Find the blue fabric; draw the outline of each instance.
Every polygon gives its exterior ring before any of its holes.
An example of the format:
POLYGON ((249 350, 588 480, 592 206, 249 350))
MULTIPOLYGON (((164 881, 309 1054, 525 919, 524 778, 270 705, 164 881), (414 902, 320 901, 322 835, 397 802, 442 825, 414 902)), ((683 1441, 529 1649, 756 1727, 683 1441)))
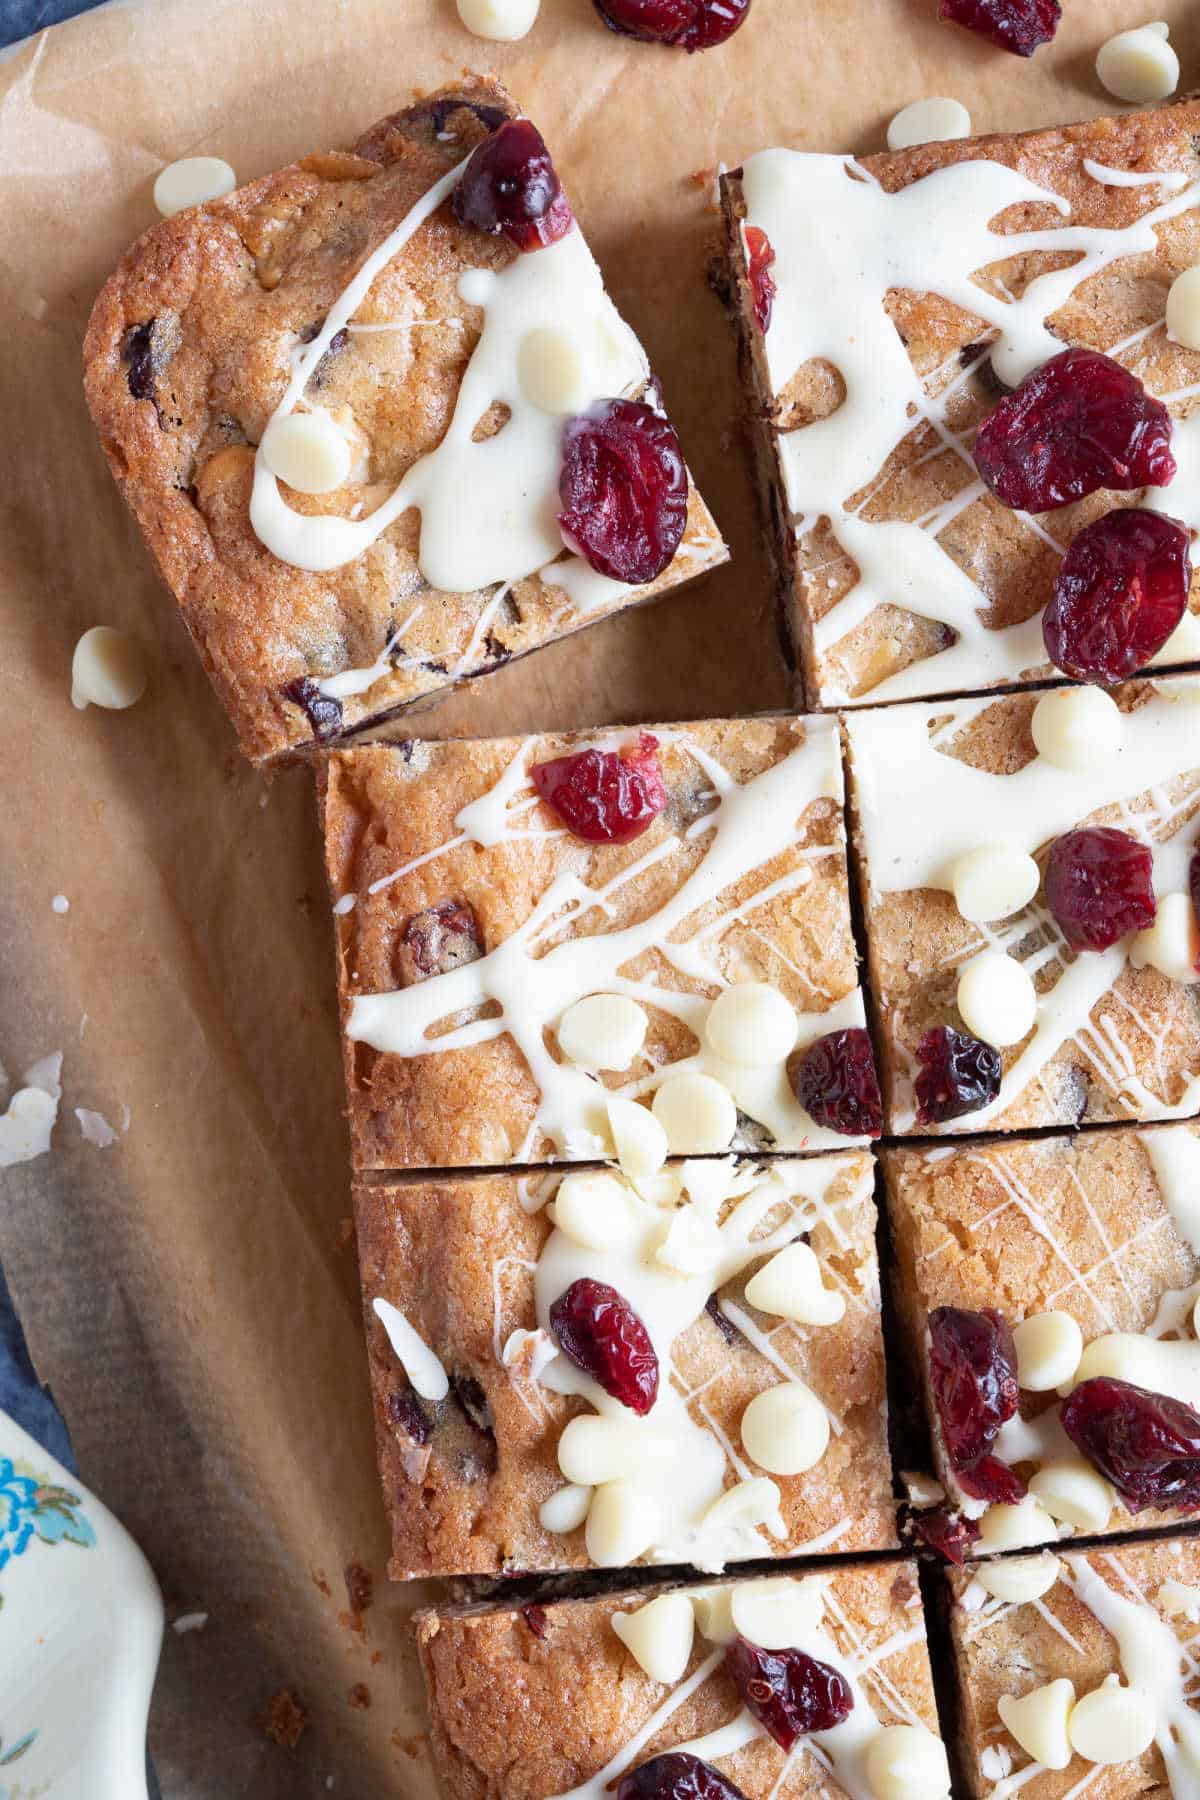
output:
POLYGON ((3 1273, 0 1268, 0 1408, 6 1412, 60 1462, 77 1474, 77 1468, 67 1428, 49 1390, 38 1382, 21 1325, 15 1311, 3 1273))
POLYGON ((0 45, 5 45, 21 39, 48 26, 87 10, 100 0, 0 0, 0 45))

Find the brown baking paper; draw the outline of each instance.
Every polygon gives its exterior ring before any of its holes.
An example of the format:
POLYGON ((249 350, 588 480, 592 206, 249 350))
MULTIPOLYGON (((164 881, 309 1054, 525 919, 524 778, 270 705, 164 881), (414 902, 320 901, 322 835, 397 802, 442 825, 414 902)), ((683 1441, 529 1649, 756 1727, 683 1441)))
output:
POLYGON ((446 0, 118 0, 19 49, 0 68, 1 265, 6 293, 0 354, 0 629, 5 780, 0 815, 0 1059, 12 1077, 48 1050, 63 1049, 65 1094, 51 1154, 0 1175, 0 1247, 41 1368, 67 1411, 84 1474, 139 1535, 161 1578, 170 1614, 208 1612, 204 1630, 167 1636, 151 1742, 170 1800, 426 1795, 430 1788, 405 1622, 414 1594, 387 1587, 349 1209, 329 925, 307 772, 265 778, 247 768, 103 464, 80 395, 79 347, 92 298, 127 241, 153 221, 150 186, 162 162, 195 152, 223 154, 245 178, 318 147, 335 145, 465 66, 496 69, 541 125, 618 304, 649 347, 694 471, 734 550, 734 563, 697 586, 515 664, 420 716, 425 733, 499 732, 773 709, 787 703, 741 428, 732 334, 704 278, 717 239, 713 171, 771 143, 871 151, 901 104, 938 91, 962 99, 979 129, 1027 128, 1106 109, 1091 66, 1107 32, 1165 15, 1189 82, 1200 80, 1200 12, 1186 0, 1067 0, 1058 41, 1025 64, 934 20, 936 0, 757 0, 746 27, 723 49, 691 58, 607 34, 586 0, 550 0, 524 44, 485 46, 463 32, 446 0), (153 657, 151 692, 129 714, 72 711, 70 654, 80 632, 100 621, 136 632, 153 657), (308 1708, 308 1729, 294 1751, 268 1742, 252 1717, 285 1684, 308 1708), (73 1114, 78 1105, 130 1124, 107 1150, 84 1141, 73 1114), (342 1573, 355 1562, 374 1574, 374 1604, 352 1615, 342 1573))

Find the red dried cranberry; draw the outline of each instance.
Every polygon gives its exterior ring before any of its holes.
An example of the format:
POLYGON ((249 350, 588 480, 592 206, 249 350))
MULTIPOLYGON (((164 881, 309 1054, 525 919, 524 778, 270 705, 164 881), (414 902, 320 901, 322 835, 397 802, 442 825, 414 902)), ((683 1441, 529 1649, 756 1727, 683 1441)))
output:
POLYGON ((941 0, 940 18, 971 29, 998 47, 1028 58, 1043 43, 1053 38, 1061 16, 1060 0, 941 0))
POLYGON ((529 1604, 521 1607, 521 1614, 532 1634, 540 1641, 545 1641, 547 1630, 547 1621, 545 1609, 539 1605, 529 1604))
POLYGON ((1096 1377, 1078 1384, 1064 1403, 1061 1415, 1064 1430, 1076 1446, 1121 1495, 1134 1514, 1147 1507, 1193 1509, 1200 1507, 1200 1414, 1185 1403, 1113 1377, 1096 1377))
POLYGON ((719 1291, 715 1291, 709 1295, 705 1305, 705 1311, 715 1324, 726 1344, 732 1344, 740 1334, 737 1329, 721 1308, 719 1291))
POLYGON ((670 564, 681 542, 687 521, 688 477, 679 440, 668 418, 648 404, 624 399, 612 399, 568 420, 564 428, 559 493, 563 509, 558 520, 565 537, 594 569, 616 581, 638 585, 653 580, 670 564))
POLYGON ((1002 1065, 999 1051, 978 1039, 947 1026, 932 1028, 922 1036, 917 1048, 917 1058, 921 1066, 914 1082, 917 1103, 917 1122, 922 1125, 945 1122, 983 1108, 995 1099, 1000 1092, 1002 1065))
POLYGON ((957 1474, 989 1454, 1000 1428, 1018 1409, 1018 1387, 1015 1349, 1011 1330, 1001 1314, 993 1309, 977 1311, 945 1306, 936 1309, 929 1315, 929 1379, 947 1455, 957 1474))
POLYGON ((831 1729, 847 1717, 855 1702, 848 1682, 839 1671, 796 1648, 768 1651, 740 1636, 726 1649, 726 1666, 745 1705, 786 1753, 800 1736, 831 1729))
POLYGON ((981 1533, 979 1523, 943 1505, 918 1511, 911 1516, 909 1528, 913 1536, 953 1565, 962 1566, 968 1549, 979 1540, 981 1533))
POLYGON ((1068 946, 1075 951, 1105 951, 1128 932, 1152 926, 1156 915, 1151 848, 1124 832, 1110 827, 1088 827, 1064 834, 1051 844, 1044 877, 1046 903, 1068 946))
POLYGON ((446 973, 468 962, 479 959, 483 952, 480 928, 473 908, 464 900, 446 899, 411 916, 406 923, 397 952, 398 971, 403 985, 410 985, 434 975, 446 973))
POLYGON ((750 0, 595 0, 596 9, 605 24, 613 31, 647 41, 657 41, 686 49, 689 53, 713 47, 725 41, 744 22, 750 7, 750 0))
POLYGON ((574 835, 589 842, 626 843, 642 834, 668 803, 657 755, 657 738, 641 732, 637 751, 620 754, 595 748, 532 766, 529 776, 541 798, 555 810, 574 835))
MULTIPOLYGON (((1189 868, 1189 887, 1193 911, 1197 924, 1200 925, 1200 847, 1193 852, 1189 868)), ((1198 953, 1195 966, 1200 972, 1200 953, 1198 953)))
POLYGON ((550 1327, 564 1354, 578 1367, 594 1378, 606 1392, 639 1416, 647 1415, 658 1397, 659 1361, 644 1324, 624 1297, 608 1284, 589 1278, 577 1279, 550 1307, 550 1327))
POLYGON ((760 331, 765 333, 769 327, 774 299, 777 291, 776 284, 769 271, 775 260, 775 252, 766 233, 758 227, 746 226, 744 231, 748 269, 748 277, 752 293, 754 317, 760 331))
POLYGON ((558 241, 572 228, 573 217, 542 136, 527 118, 508 119, 474 151, 453 193, 453 211, 460 222, 494 236, 503 234, 522 251, 534 251, 558 241))
POLYGON ((794 1089, 801 1105, 817 1125, 846 1136, 878 1138, 882 1130, 882 1104, 870 1037, 864 1028, 851 1028, 823 1035, 808 1048, 794 1074, 794 1089))
POLYGON ((299 706, 307 717, 314 736, 320 742, 326 741, 340 731, 342 723, 342 708, 340 700, 323 694, 317 682, 308 675, 288 682, 280 690, 284 698, 299 706))
POLYGON ((1162 513, 1134 508, 1114 510, 1083 529, 1074 539, 1060 567, 1053 597, 1043 613, 1043 636, 1048 656, 1059 669, 1082 681, 1114 682, 1140 670, 1161 650, 1187 609, 1191 572, 1189 531, 1162 513))
POLYGON ((745 1800, 742 1790, 714 1767, 686 1751, 677 1751, 654 1757, 623 1777, 617 1789, 616 1800, 745 1800))
POLYGON ((1164 404, 1146 393, 1141 381, 1124 366, 1098 352, 1075 347, 1055 355, 1028 376, 1011 396, 1002 399, 978 430, 975 446, 976 467, 989 490, 1008 507, 1035 512, 1055 509, 1103 488, 1126 491, 1170 482, 1177 468, 1170 449, 1172 422, 1164 404))
POLYGON ((429 1418, 411 1386, 406 1384, 405 1388, 395 1389, 386 1394, 386 1409, 391 1423, 406 1434, 417 1445, 424 1446, 429 1443, 432 1433, 432 1426, 429 1418))
POLYGON ((984 1455, 969 1467, 956 1472, 958 1483, 965 1494, 970 1498, 991 1503, 1017 1504, 1027 1493, 1026 1483, 1016 1472, 994 1455, 984 1455))

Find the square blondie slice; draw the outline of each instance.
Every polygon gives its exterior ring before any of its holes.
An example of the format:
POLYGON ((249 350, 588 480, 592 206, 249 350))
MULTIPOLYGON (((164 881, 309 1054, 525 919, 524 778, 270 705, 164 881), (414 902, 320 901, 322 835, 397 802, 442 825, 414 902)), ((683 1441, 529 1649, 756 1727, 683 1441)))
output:
POLYGON ((675 1163, 636 1185, 615 1170, 440 1176, 394 1184, 360 1181, 354 1194, 381 1477, 393 1535, 392 1577, 529 1573, 655 1561, 718 1569, 737 1559, 896 1548, 870 1153, 756 1163, 729 1158, 675 1163))
POLYGON ((849 714, 846 722, 855 833, 889 1128, 895 1134, 996 1130, 1189 1116, 1200 1109, 1200 947, 1193 894, 1200 828, 1200 681, 1162 678, 1095 688, 908 705, 849 714))
POLYGON ((540 138, 500 86, 476 79, 434 94, 374 126, 348 151, 322 152, 158 224, 131 247, 95 302, 85 346, 86 394, 104 451, 249 758, 260 761, 353 732, 419 699, 674 586, 725 560, 722 541, 689 476, 642 347, 613 307, 540 138))
POLYGON ((939 1475, 956 1506, 979 1523, 979 1553, 1067 1536, 1168 1526, 1200 1514, 1200 1357, 1193 1312, 1200 1294, 1200 1124, 1176 1124, 925 1148, 889 1148, 882 1153, 894 1247, 897 1308, 911 1362, 924 1390, 939 1475), (1165 1463, 1148 1456, 1131 1465, 1123 1434, 1147 1415, 1136 1400, 1140 1393, 1166 1398, 1178 1438, 1165 1463), (1002 1395, 993 1406, 982 1390, 990 1384, 1002 1395))
POLYGON ((418 1645, 428 1696, 435 1764, 444 1800, 547 1800, 551 1796, 619 1795, 620 1800, 665 1800, 684 1794, 711 1800, 769 1800, 773 1795, 876 1800, 948 1800, 949 1773, 939 1728, 915 1566, 910 1563, 848 1564, 829 1574, 648 1590, 540 1605, 456 1607, 417 1615, 418 1645), (820 1719, 841 1715, 833 1727, 797 1731, 798 1712, 752 1695, 792 1676, 820 1719))
MULTIPOLYGON (((1200 253, 1200 101, 1188 100, 1153 111, 1035 132, 944 142, 863 158, 769 149, 722 178, 730 283, 782 615, 810 707, 995 689, 1052 675, 1040 623, 1062 556, 1079 532, 1116 504, 1150 506, 1199 527, 1200 414, 1194 410, 1200 355, 1167 335, 1165 309, 1170 284, 1200 253), (978 425, 1031 370, 1071 346, 1117 359, 1174 413, 1172 445, 1179 469, 1169 486, 1116 494, 1108 487, 1036 516, 1000 503, 979 478, 972 451, 978 425)), ((1156 659, 1174 667, 1200 657, 1200 582, 1196 580, 1187 613, 1156 659)))
POLYGON ((879 1133, 878 1110, 849 914, 839 743, 834 720, 780 718, 513 740, 424 742, 350 749, 330 755, 321 775, 327 868, 334 903, 354 1165, 359 1169, 498 1165, 611 1157, 621 1131, 649 1137, 665 1153, 821 1149, 879 1133), (847 1057, 875 1096, 859 1109, 838 1084, 847 1057), (796 1096, 801 1089, 826 1122, 818 1124, 796 1096))
POLYGON ((993 1564, 994 1594, 969 1572, 949 1572, 952 1631, 962 1700, 960 1750, 974 1800, 1003 1800, 1018 1793, 1026 1800, 1063 1800, 1083 1793, 1104 1800, 1196 1795, 1200 1790, 1200 1691, 1195 1651, 1200 1638, 1200 1540, 1188 1536, 993 1564))

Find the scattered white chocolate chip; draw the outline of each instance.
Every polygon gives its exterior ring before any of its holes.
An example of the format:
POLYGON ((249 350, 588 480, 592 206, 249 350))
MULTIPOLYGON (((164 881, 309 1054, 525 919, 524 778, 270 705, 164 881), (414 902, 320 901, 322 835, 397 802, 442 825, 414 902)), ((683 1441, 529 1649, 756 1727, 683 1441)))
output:
POLYGON ((571 1062, 586 1069, 626 1071, 642 1048, 648 1026, 648 1016, 638 1004, 625 996, 606 994, 594 994, 577 1001, 563 1013, 557 1028, 558 1042, 564 1056, 571 1062))
POLYGON ((51 905, 54 912, 58 915, 64 915, 69 911, 70 905, 69 898, 63 894, 56 894, 52 899, 51 905))
POLYGON ((178 1615, 172 1622, 172 1630, 179 1635, 184 1635, 204 1629, 209 1619, 209 1613, 202 1611, 193 1611, 178 1615))
POLYGON ((220 197, 233 191, 237 184, 236 172, 225 160, 216 157, 200 156, 181 159, 166 165, 156 178, 153 189, 154 204, 163 217, 170 217, 181 211, 220 197))
POLYGON ((449 1381, 442 1363, 413 1327, 400 1309, 382 1297, 375 1297, 372 1308, 383 1325, 394 1353, 401 1364, 415 1392, 422 1398, 434 1402, 444 1399, 449 1391, 449 1381))
POLYGON ((272 418, 259 444, 262 459, 272 474, 298 492, 317 495, 335 490, 346 481, 351 468, 352 450, 346 438, 325 412, 303 412, 272 418))
POLYGON ((622 1479, 607 1482, 597 1489, 590 1506, 585 1533, 585 1545, 589 1557, 598 1567, 624 1567, 638 1560, 650 1547, 653 1540, 655 1517, 641 1488, 637 1483, 622 1479))
POLYGON ((39 1087, 29 1086, 20 1089, 13 1094, 4 1113, 0 1115, 0 1169, 32 1160, 50 1150, 52 1131, 57 1118, 58 1098, 39 1087))
POLYGON ((740 1429, 742 1442, 748 1455, 755 1464, 773 1474, 787 1476, 799 1475, 814 1467, 822 1458, 828 1446, 830 1431, 828 1414, 818 1398, 804 1382, 782 1382, 763 1391, 750 1402, 742 1416, 740 1429))
POLYGON ((559 1353, 557 1345, 550 1334, 540 1328, 532 1330, 517 1328, 510 1333, 502 1348, 501 1359, 505 1367, 516 1369, 521 1364, 520 1373, 529 1379, 538 1380, 543 1372, 559 1353))
POLYGON ((798 1646, 820 1626, 825 1608, 819 1583, 782 1577, 738 1583, 731 1592, 731 1617, 737 1633, 764 1649, 774 1650, 798 1646))
POLYGON ((720 1258, 722 1241, 716 1223, 694 1205, 684 1205, 675 1211, 663 1239, 655 1250, 655 1261, 672 1272, 687 1277, 715 1268, 720 1258))
POLYGON ((107 709, 122 710, 134 705, 144 694, 147 683, 147 664, 142 645, 125 633, 110 627, 96 626, 84 633, 76 644, 72 663, 71 696, 73 705, 81 711, 91 703, 107 709))
POLYGON ((882 1728, 867 1744, 864 1762, 866 1777, 875 1800, 942 1800, 950 1792, 950 1774, 945 1748, 940 1739, 921 1725, 900 1724, 882 1728))
POLYGON ((560 1471, 569 1483, 587 1486, 598 1486, 635 1472, 644 1457, 644 1442, 628 1421, 584 1412, 571 1419, 560 1434, 557 1451, 560 1471))
POLYGON ((745 1297, 755 1309, 803 1324, 826 1325, 838 1322, 845 1314, 845 1300, 842 1294, 823 1285, 819 1261, 809 1245, 797 1241, 782 1248, 751 1277, 745 1288, 745 1297))
POLYGON ((1027 1494, 1018 1504, 995 1503, 988 1506, 981 1518, 979 1546, 982 1551, 1002 1551, 1032 1547, 1057 1539, 1058 1533, 1054 1520, 1035 1495, 1027 1494))
POLYGON ((1159 1606, 1169 1616, 1192 1614, 1200 1614, 1200 1588, 1192 1587, 1168 1578, 1159 1587, 1156 1598, 1159 1606))
POLYGON ((1000 951, 986 950, 968 960, 961 968, 957 988, 957 1004, 960 1015, 971 1033, 992 1046, 1003 1048, 1020 1043, 1033 1028, 1037 1009, 1037 996, 1033 981, 1023 965, 1000 951))
POLYGON ((780 1493, 776 1484, 764 1476, 741 1480, 725 1490, 707 1509, 701 1520, 701 1530, 707 1532, 739 1527, 750 1527, 766 1523, 779 1515, 780 1493))
POLYGON ((1008 1604, 1025 1604, 1042 1597, 1058 1580, 1061 1566, 1057 1557, 1052 1552, 1044 1552, 1037 1556, 1009 1558, 1001 1561, 979 1563, 974 1570, 974 1577, 989 1595, 1008 1604))
POLYGON ((1141 1755, 1154 1739, 1157 1724, 1155 1710, 1150 1698, 1139 1689, 1125 1686, 1110 1680, 1083 1696, 1069 1714, 1068 1733, 1072 1748, 1089 1762, 1103 1764, 1127 1762, 1141 1755))
POLYGON ((658 1090, 653 1100, 653 1113, 666 1132, 670 1153, 678 1155, 697 1155, 725 1150, 733 1139, 737 1124, 736 1106, 728 1090, 712 1077, 699 1073, 688 1073, 668 1079, 658 1090))
POLYGON ((797 1016, 792 1006, 778 989, 765 982, 743 982, 725 989, 711 1007, 704 1031, 708 1044, 719 1057, 738 1066, 757 1067, 783 1062, 794 1048, 797 1034, 797 1016))
POLYGON ((632 1613, 616 1612, 612 1617, 613 1630, 642 1669, 653 1681, 673 1685, 682 1678, 690 1658, 695 1627, 695 1617, 691 1601, 685 1593, 675 1592, 660 1595, 632 1613))
POLYGON ((721 1645, 731 1643, 738 1633, 733 1621, 732 1607, 733 1587, 716 1585, 693 1591, 691 1596, 697 1628, 709 1642, 721 1645))
POLYGON ((665 1129, 649 1109, 631 1100, 613 1097, 607 1101, 608 1121, 619 1166, 626 1176, 634 1180, 644 1180, 656 1174, 666 1160, 669 1148, 665 1129))
POLYGON ((938 96, 911 102, 893 117, 887 128, 887 145, 889 150, 897 151, 928 143, 964 138, 970 135, 971 123, 967 109, 955 99, 938 96))
POLYGON ((1052 690, 1042 695, 1035 705, 1031 720, 1032 737, 1038 753, 1056 767, 1078 772, 1108 760, 1119 750, 1124 733, 1124 719, 1116 703, 1106 691, 1096 686, 1082 685, 1052 690))
POLYGON ((1088 1532, 1100 1532, 1108 1525, 1115 1499, 1113 1490, 1091 1465, 1080 1457, 1049 1462, 1040 1467, 1029 1483, 1029 1491, 1052 1518, 1088 1532))
POLYGON ((109 1123, 102 1113, 88 1108, 75 1108, 75 1115, 82 1135, 86 1141, 99 1148, 108 1148, 118 1141, 118 1134, 109 1123))
POLYGON ((920 1510, 936 1506, 946 1499, 946 1491, 943 1485, 925 1472, 902 1469, 900 1475, 910 1504, 920 1510))
POLYGON ((1197 960, 1200 955, 1200 932, 1190 895, 1176 891, 1158 897, 1154 924, 1135 933, 1129 948, 1130 961, 1135 969, 1151 966, 1171 980, 1187 985, 1200 981, 1197 960))
POLYGON ((639 1228, 628 1189, 623 1181, 609 1173, 588 1171, 567 1174, 557 1189, 551 1211, 554 1224, 574 1242, 587 1249, 600 1251, 617 1248, 631 1243, 638 1234, 639 1228))
POLYGON ((1106 90, 1120 100, 1134 104, 1162 101, 1177 90, 1180 73, 1178 57, 1168 40, 1169 24, 1158 21, 1116 34, 1103 44, 1096 58, 1096 74, 1106 90))
POLYGON ((1033 1760, 1048 1769, 1057 1771, 1067 1768, 1073 1754, 1067 1726, 1075 1703, 1075 1685, 1068 1679, 1061 1678, 1045 1684, 1020 1697, 1001 1695, 998 1701, 999 1715, 1006 1728, 1017 1743, 1033 1760))
POLYGON ((491 41, 510 42, 523 38, 532 27, 538 15, 540 0, 456 0, 457 15, 465 28, 474 35, 491 41))
POLYGON ((951 877, 952 890, 959 913, 965 920, 975 923, 989 923, 1006 919, 1022 909, 1036 894, 1040 881, 1040 872, 1034 859, 1024 852, 1003 844, 990 844, 966 853, 954 865, 951 877))
POLYGON ((539 1509, 539 1520, 545 1530, 556 1535, 563 1535, 578 1529, 586 1519, 593 1495, 591 1486, 569 1483, 558 1489, 543 1502, 539 1509))
POLYGON ((553 415, 565 415, 580 412, 592 397, 586 360, 580 341, 567 330, 551 325, 530 330, 522 339, 518 353, 518 378, 524 396, 540 410, 553 415))
POLYGON ((1177 275, 1168 292, 1166 306, 1166 322, 1168 337, 1186 348, 1194 350, 1200 349, 1200 263, 1177 275))
POLYGON ((1070 1381, 1076 1370, 1083 1352, 1082 1331, 1073 1316, 1061 1309, 1030 1316, 1012 1329, 1017 1356, 1019 1386, 1031 1392, 1048 1392, 1070 1381))

